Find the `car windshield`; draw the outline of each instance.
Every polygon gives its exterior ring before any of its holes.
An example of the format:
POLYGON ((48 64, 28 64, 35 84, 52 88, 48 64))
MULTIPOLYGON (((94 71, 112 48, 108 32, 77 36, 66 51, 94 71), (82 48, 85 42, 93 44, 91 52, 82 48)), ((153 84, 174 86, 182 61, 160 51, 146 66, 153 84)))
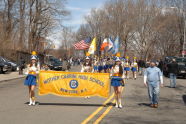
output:
POLYGON ((58 64, 61 64, 61 61, 57 59, 54 59, 54 62, 58 64))
POLYGON ((176 62, 180 63, 178 62, 182 62, 186 63, 186 58, 178 58, 177 57, 176 62))
POLYGON ((1 57, 2 61, 5 62, 7 61, 5 59, 1 57))
POLYGON ((3 62, 4 61, 0 56, 0 62, 3 62))
POLYGON ((5 61, 9 62, 11 61, 5 58, 3 58, 5 61))

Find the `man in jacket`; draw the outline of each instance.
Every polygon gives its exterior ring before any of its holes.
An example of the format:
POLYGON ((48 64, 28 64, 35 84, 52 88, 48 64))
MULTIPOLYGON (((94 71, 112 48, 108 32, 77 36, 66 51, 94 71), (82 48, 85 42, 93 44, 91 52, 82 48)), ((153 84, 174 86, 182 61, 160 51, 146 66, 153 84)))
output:
POLYGON ((176 86, 176 76, 178 72, 178 65, 175 59, 174 60, 173 58, 171 63, 167 65, 170 79, 170 86, 171 88, 175 88, 176 86))
POLYGON ((158 108, 159 93, 160 91, 160 83, 163 88, 163 77, 162 73, 160 69, 156 67, 156 63, 155 61, 151 61, 150 63, 150 67, 147 68, 144 73, 144 84, 147 88, 148 86, 148 93, 151 104, 150 106, 154 108, 158 108))

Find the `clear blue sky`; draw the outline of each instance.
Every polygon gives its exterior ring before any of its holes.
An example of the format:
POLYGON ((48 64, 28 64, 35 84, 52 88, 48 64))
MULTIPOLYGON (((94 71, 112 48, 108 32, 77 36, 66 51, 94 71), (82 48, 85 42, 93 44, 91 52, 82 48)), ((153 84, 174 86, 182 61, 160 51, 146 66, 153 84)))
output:
POLYGON ((80 25, 80 24, 85 23, 84 16, 90 14, 91 9, 94 8, 99 8, 103 6, 106 0, 67 0, 66 8, 71 12, 71 14, 69 18, 69 20, 65 21, 63 24, 66 26, 70 26, 74 28, 75 31, 80 25))
MULTIPOLYGON (((65 21, 63 21, 63 25, 67 27, 72 27, 72 30, 76 31, 79 27, 80 25, 85 23, 84 16, 88 15, 89 14, 90 14, 91 9, 94 8, 101 8, 107 0, 67 0, 67 4, 65 6, 67 10, 71 12, 71 15, 68 17, 69 19, 65 21)), ((61 41, 61 33, 57 28, 53 33, 48 36, 48 39, 52 40, 56 46, 57 49, 60 45, 61 41)))

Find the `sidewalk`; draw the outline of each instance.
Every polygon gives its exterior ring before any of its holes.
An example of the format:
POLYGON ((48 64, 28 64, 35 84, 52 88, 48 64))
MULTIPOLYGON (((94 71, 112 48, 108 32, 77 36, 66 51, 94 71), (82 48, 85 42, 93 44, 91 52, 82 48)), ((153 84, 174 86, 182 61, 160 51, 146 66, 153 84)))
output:
MULTIPOLYGON (((5 74, 0 74, 0 83, 3 82, 9 81, 12 80, 26 77, 26 75, 19 75, 19 74, 18 70, 17 72, 9 72, 5 74)), ((81 66, 72 66, 70 70, 71 71, 75 72, 79 72, 81 68, 81 66)), ((24 69, 23 72, 25 71, 24 69)))
POLYGON ((0 83, 3 82, 9 81, 12 80, 22 78, 26 76, 27 75, 19 75, 19 72, 9 72, 5 74, 0 74, 0 83))

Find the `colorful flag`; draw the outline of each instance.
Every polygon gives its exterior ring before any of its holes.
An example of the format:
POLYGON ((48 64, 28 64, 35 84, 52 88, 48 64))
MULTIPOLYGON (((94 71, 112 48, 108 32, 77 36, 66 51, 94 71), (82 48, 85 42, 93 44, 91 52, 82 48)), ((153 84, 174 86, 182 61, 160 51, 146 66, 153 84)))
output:
POLYGON ((107 38, 106 37, 103 41, 103 42, 100 49, 102 51, 107 47, 109 46, 109 43, 107 38))
POLYGON ((88 49, 90 45, 91 38, 89 37, 84 40, 82 40, 78 42, 73 45, 75 48, 75 49, 80 50, 88 49))
POLYGON ((114 54, 117 54, 115 53, 119 52, 119 37, 117 36, 114 42, 114 54))
POLYGON ((114 54, 114 41, 110 38, 109 37, 109 41, 110 47, 108 48, 108 52, 114 54))
POLYGON ((94 54, 96 50, 96 38, 93 39, 88 51, 89 54, 94 54))
POLYGON ((108 51, 114 47, 113 43, 109 37, 109 40, 108 51))

